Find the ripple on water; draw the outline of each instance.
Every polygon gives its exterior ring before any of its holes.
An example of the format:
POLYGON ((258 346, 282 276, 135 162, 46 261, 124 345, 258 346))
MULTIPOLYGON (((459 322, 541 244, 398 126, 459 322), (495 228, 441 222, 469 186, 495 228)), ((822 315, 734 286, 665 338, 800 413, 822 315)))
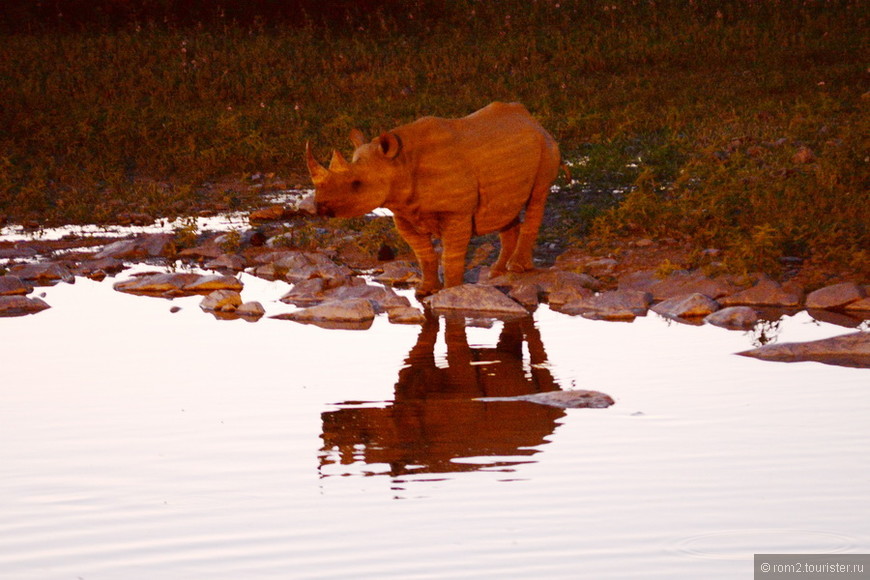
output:
POLYGON ((691 536, 678 541, 674 548, 676 552, 700 558, 719 560, 744 560, 749 555, 757 553, 842 553, 856 549, 859 543, 855 538, 846 535, 825 531, 776 528, 752 529, 748 528, 715 531, 691 536))

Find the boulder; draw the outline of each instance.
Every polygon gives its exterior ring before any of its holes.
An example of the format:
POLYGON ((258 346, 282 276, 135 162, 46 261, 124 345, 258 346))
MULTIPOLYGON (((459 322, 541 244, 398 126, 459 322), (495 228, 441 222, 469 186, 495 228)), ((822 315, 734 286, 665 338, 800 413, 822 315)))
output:
POLYGON ((755 326, 759 319, 758 315, 753 308, 746 306, 731 306, 719 310, 710 314, 704 318, 704 322, 724 328, 736 330, 743 330, 751 328, 755 326))
POLYGON ((170 234, 146 234, 133 239, 117 241, 104 247, 101 251, 96 254, 95 258, 140 259, 152 257, 170 257, 175 255, 176 249, 174 242, 174 236, 170 234))
POLYGON ((374 308, 369 300, 357 298, 343 301, 332 301, 293 312, 276 316, 275 318, 291 320, 303 323, 311 323, 329 327, 333 324, 337 324, 341 328, 368 328, 376 315, 374 308))
POLYGON ((485 281, 485 284, 507 289, 525 285, 535 285, 540 293, 547 295, 555 291, 566 288, 584 288, 597 291, 601 286, 600 281, 590 275, 550 268, 521 273, 510 272, 485 281))
POLYGON ((552 309, 558 310, 566 304, 574 300, 591 298, 595 294, 591 289, 583 287, 577 287, 565 286, 551 291, 547 296, 547 302, 552 309))
POLYGON ((65 266, 61 264, 53 262, 45 262, 41 263, 21 264, 10 267, 9 273, 23 281, 31 282, 36 285, 53 285, 60 281, 70 283, 74 283, 75 279, 71 271, 65 266))
POLYGON ((663 279, 656 282, 646 290, 651 293, 655 301, 660 301, 679 296, 697 293, 702 294, 714 300, 732 294, 739 288, 724 277, 710 278, 699 271, 686 272, 678 271, 663 279))
POLYGON ((113 287, 117 291, 136 294, 169 297, 208 293, 220 289, 239 291, 243 288, 243 284, 237 279, 231 276, 204 276, 192 273, 150 273, 131 278, 127 280, 116 282, 113 287))
POLYGON ((383 270, 381 274, 376 275, 373 279, 380 283, 393 286, 401 286, 417 284, 422 281, 422 275, 417 265, 409 261, 399 260, 398 261, 386 262, 382 265, 383 270))
POLYGON ((809 309, 817 309, 834 310, 847 308, 851 303, 856 302, 864 298, 866 294, 863 287, 850 282, 846 282, 825 287, 810 293, 806 298, 806 307, 809 309))
POLYGON ((539 305, 539 292, 536 285, 523 285, 512 288, 507 295, 528 309, 533 309, 539 305))
POLYGON ((571 408, 606 408, 614 404, 614 400, 606 394, 600 392, 587 390, 569 390, 567 391, 554 391, 509 397, 489 397, 473 399, 482 402, 492 402, 515 401, 529 402, 566 409, 571 408))
POLYGON ((474 284, 464 284, 442 290, 422 300, 428 307, 435 311, 459 311, 480 314, 486 313, 495 316, 524 316, 529 313, 524 307, 493 286, 474 284))
POLYGON ((595 277, 611 276, 618 264, 617 260, 608 257, 592 256, 581 250, 577 249, 568 249, 556 258, 554 263, 554 267, 561 270, 567 270, 586 273, 595 277))
POLYGON ((693 294, 671 298, 654 305, 651 309, 662 316, 674 319, 704 317, 718 310, 720 305, 717 302, 702 294, 694 293, 693 294))
POLYGON ((32 291, 32 287, 24 283, 21 279, 16 276, 9 275, 0 276, 0 296, 19 295, 25 295, 32 291))
POLYGON ((814 361, 834 365, 862 368, 870 368, 870 332, 857 332, 831 338, 808 342, 796 343, 769 344, 755 349, 738 353, 740 355, 772 361, 789 362, 814 361))
POLYGON ((661 281, 655 270, 640 270, 627 273, 619 276, 617 283, 617 288, 621 290, 632 290, 649 291, 653 286, 661 281))
POLYGON ((48 304, 39 298, 30 298, 20 295, 5 295, 0 297, 0 317, 6 317, 21 316, 36 313, 51 307, 48 304))
POLYGON ((421 324, 425 322, 426 318, 424 312, 418 308, 410 306, 393 308, 388 311, 388 316, 389 322, 397 324, 421 324))
POLYGON ((632 320, 636 317, 645 315, 652 301, 652 297, 649 293, 635 290, 615 290, 601 293, 588 298, 580 298, 567 303, 557 310, 560 312, 572 315, 580 315, 586 318, 605 320, 632 320))
POLYGON ((93 278, 99 277, 103 278, 108 274, 117 274, 125 268, 124 263, 120 260, 116 258, 102 258, 97 259, 82 261, 72 270, 75 275, 93 278))
POLYGON ((242 304, 241 296, 239 292, 232 290, 220 289, 222 290, 216 290, 204 297, 200 304, 200 308, 204 310, 211 311, 232 312, 237 310, 242 304))
POLYGON ((752 306, 767 306, 798 307, 803 303, 803 292, 797 288, 785 288, 771 279, 764 277, 753 286, 747 289, 722 298, 719 301, 722 306, 735 306, 739 305, 752 306))
POLYGON ((226 270, 241 271, 246 267, 246 263, 243 257, 236 254, 221 254, 221 255, 205 264, 204 267, 208 269, 219 270, 226 270))
POLYGON ((870 296, 866 296, 854 302, 848 303, 845 307, 846 311, 865 312, 870 312, 870 296))
POLYGON ((262 317, 265 313, 265 309, 259 301, 252 301, 250 302, 245 302, 236 308, 235 313, 246 318, 254 319, 262 317))

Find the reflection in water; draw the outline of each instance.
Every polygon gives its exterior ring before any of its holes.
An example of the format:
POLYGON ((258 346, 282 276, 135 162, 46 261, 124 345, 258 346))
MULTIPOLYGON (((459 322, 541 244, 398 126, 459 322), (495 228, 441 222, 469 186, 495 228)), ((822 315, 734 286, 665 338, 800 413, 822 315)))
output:
POLYGON ((429 315, 399 374, 393 403, 383 407, 353 406, 323 413, 323 449, 321 455, 321 472, 323 476, 351 473, 350 465, 366 464, 369 474, 386 472, 395 477, 411 473, 443 473, 491 468, 511 470, 509 466, 525 462, 517 457, 535 454, 564 414, 562 409, 525 402, 484 402, 472 400, 479 397, 507 397, 560 390, 545 363, 547 359, 540 334, 531 317, 504 322, 496 347, 472 347, 468 344, 464 317, 445 317, 446 361, 437 361, 434 352, 439 333, 439 317, 429 315), (529 360, 523 360, 524 344, 528 346, 529 360))

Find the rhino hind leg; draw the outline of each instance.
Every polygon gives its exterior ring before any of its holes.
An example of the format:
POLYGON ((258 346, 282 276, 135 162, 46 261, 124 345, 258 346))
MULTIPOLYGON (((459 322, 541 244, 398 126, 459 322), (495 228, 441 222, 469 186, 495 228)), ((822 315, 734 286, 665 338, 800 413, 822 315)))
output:
POLYGON ((491 276, 493 277, 501 275, 507 272, 508 262, 515 251, 520 230, 520 223, 517 219, 511 226, 499 232, 499 238, 501 247, 498 259, 491 269, 491 276))
POLYGON ((558 147, 554 142, 550 142, 542 159, 525 211, 524 219, 520 225, 516 243, 514 250, 507 261, 507 269, 512 272, 523 272, 535 269, 532 259, 533 250, 543 218, 550 186, 557 176, 560 168, 560 157, 558 147))

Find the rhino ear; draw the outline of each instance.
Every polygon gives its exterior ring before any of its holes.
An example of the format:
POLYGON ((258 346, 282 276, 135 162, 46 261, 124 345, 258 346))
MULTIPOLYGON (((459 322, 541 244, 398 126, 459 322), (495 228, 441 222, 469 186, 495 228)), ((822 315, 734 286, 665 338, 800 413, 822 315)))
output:
POLYGON ((350 169, 350 165, 342 154, 338 150, 334 150, 331 161, 329 167, 329 171, 346 171, 350 169))
POLYGON ((350 139, 355 148, 359 148, 361 146, 366 143, 366 140, 363 133, 358 129, 354 128, 350 134, 350 139))
POLYGON ((402 139, 395 133, 390 132, 382 135, 377 139, 381 150, 385 157, 392 159, 396 158, 402 150, 402 139))
POLYGON ((306 161, 313 183, 317 186, 325 180, 329 173, 329 171, 320 164, 314 157, 311 151, 310 145, 307 141, 305 154, 306 156, 306 161))

